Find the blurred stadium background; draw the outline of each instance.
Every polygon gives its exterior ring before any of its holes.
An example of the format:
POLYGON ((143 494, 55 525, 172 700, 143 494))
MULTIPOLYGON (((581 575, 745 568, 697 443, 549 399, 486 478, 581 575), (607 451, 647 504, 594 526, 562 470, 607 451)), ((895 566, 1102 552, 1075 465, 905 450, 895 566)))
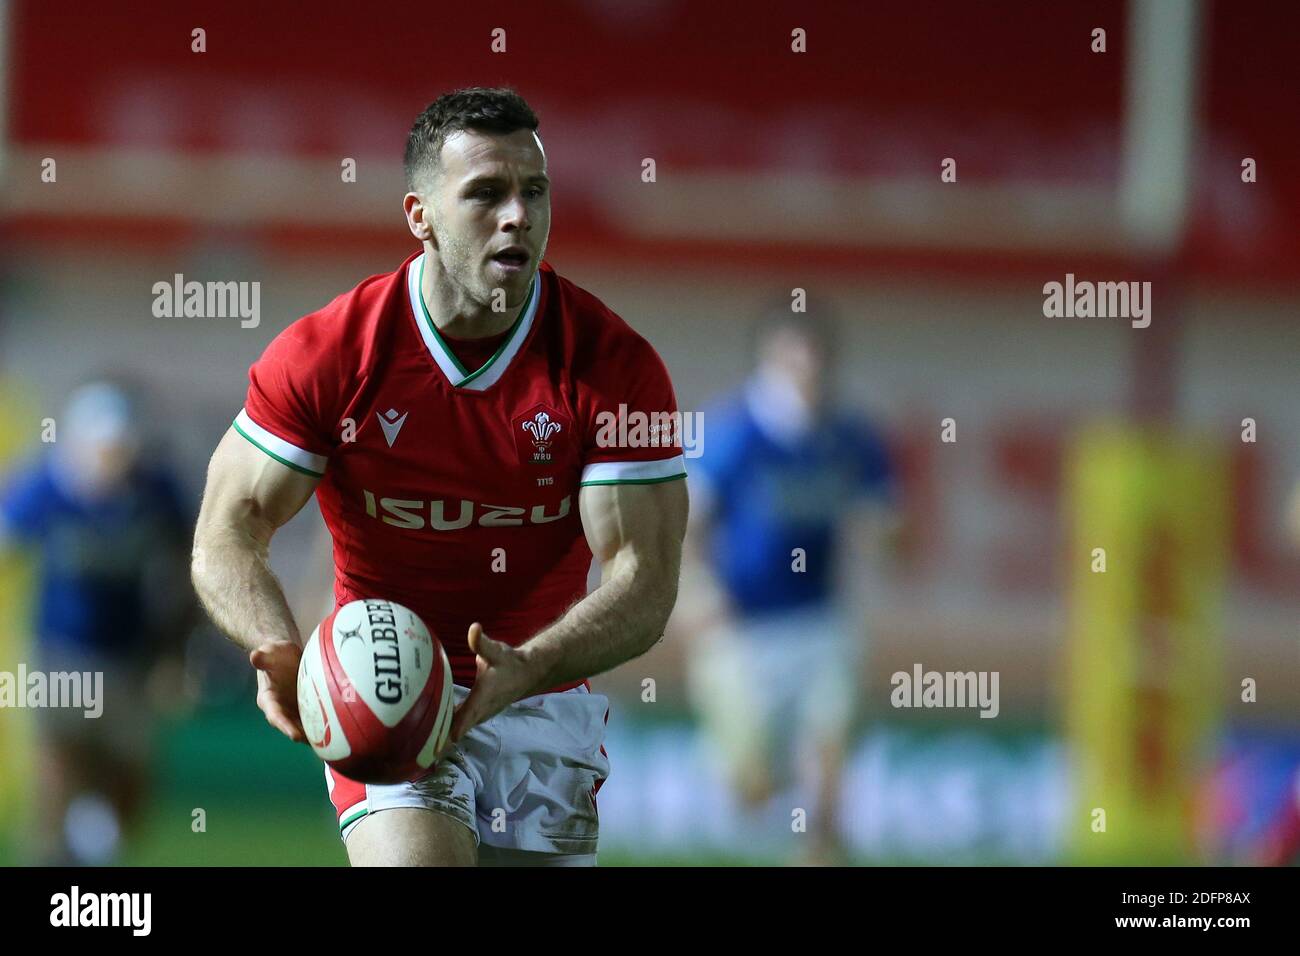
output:
MULTIPOLYGON (((412 248, 400 215, 402 148, 412 117, 440 92, 463 85, 515 85, 538 111, 555 187, 550 261, 617 311, 655 344, 673 373, 682 409, 696 409, 746 373, 749 323, 772 296, 800 287, 842 322, 840 395, 882 424, 902 465, 909 560, 872 578, 863 719, 844 783, 845 838, 861 862, 1018 863, 1241 860, 1267 847, 1300 767, 1300 558, 1285 534, 1286 499, 1300 474, 1298 148, 1295 118, 1297 7, 1254 3, 736 4, 656 0, 455 5, 315 5, 17 2, 0 4, 0 248, 0 475, 40 449, 41 424, 76 384, 104 370, 129 371, 149 386, 161 410, 158 436, 196 504, 209 454, 243 401, 248 367, 280 328, 371 274, 391 270, 412 248), (891 709, 889 675, 919 662, 928 669, 1000 671, 1001 716, 891 709), (1043 284, 1065 278, 1153 282, 1154 322, 1043 317, 1043 284), (262 320, 154 318, 152 286, 174 276, 261 282, 262 320), (1090 807, 1125 807, 1113 840, 1089 842, 1090 807), (1151 675, 1140 665, 1153 616, 1172 635, 1151 675), (1114 543, 1105 585, 1086 573, 1097 537, 1114 543), (808 54, 790 53, 792 28, 807 30, 808 54), (939 181, 943 158, 957 159, 957 183, 939 181), (945 417, 957 421, 956 443, 938 440, 945 417), (657 183, 641 182, 644 157, 657 160, 657 183), (495 27, 506 29, 507 52, 490 52, 495 27), (1258 681, 1258 700, 1242 702, 1242 679, 1258 681), (192 29, 206 30, 206 53, 191 52, 192 29), (57 161, 57 182, 41 181, 44 158, 57 161), (1242 182, 1245 158, 1257 162, 1258 182, 1242 182), (1155 557, 1142 549, 1161 533, 1169 544, 1155 557), (356 160, 356 183, 341 180, 344 159, 356 160), (1153 452, 1157 433, 1178 453, 1153 452), (1174 597, 1149 597, 1170 578, 1174 597)), ((264 725, 244 658, 206 627, 190 635, 145 827, 128 842, 125 863, 343 864, 317 760, 264 725), (206 810, 206 833, 192 832, 193 809, 206 810)), ((770 862, 789 853, 788 826, 756 839, 737 814, 687 709, 681 639, 596 681, 613 699, 607 746, 614 771, 601 793, 603 863, 770 862), (656 702, 640 699, 643 678, 656 679, 656 702)), ((30 714, 0 709, 0 860, 14 863, 34 810, 30 714)), ((29 559, 10 553, 0 565, 0 671, 25 660, 29 559)), ((272 563, 292 595, 320 585, 308 552, 321 520, 312 505, 276 538, 272 563)))

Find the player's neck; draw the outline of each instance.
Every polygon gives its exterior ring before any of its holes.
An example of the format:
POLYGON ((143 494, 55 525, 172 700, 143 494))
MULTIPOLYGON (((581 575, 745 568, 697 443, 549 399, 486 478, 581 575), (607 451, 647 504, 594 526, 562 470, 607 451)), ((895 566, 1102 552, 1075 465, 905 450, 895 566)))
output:
POLYGON ((499 312, 473 301, 462 288, 453 284, 440 269, 429 268, 433 265, 432 257, 426 257, 421 293, 428 313, 439 333, 458 339, 479 339, 498 335, 512 327, 528 300, 499 312))

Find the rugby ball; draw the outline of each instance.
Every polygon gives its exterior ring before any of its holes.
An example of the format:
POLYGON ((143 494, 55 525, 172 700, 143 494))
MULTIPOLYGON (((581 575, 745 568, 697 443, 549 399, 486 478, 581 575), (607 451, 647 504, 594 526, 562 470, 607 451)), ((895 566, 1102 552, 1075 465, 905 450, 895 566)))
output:
POLYGON ((384 599, 365 599, 341 605, 314 630, 303 651, 298 674, 297 692, 301 725, 313 750, 338 773, 357 782, 383 784, 408 781, 431 767, 450 730, 454 703, 451 669, 442 645, 412 610, 384 599))

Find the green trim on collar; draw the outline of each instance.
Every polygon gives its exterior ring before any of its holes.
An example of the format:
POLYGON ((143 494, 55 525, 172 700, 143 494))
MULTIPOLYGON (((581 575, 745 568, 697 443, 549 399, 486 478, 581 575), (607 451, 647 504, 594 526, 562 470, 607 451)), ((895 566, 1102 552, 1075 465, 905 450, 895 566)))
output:
POLYGON ((530 307, 534 296, 538 294, 539 278, 535 276, 529 287, 528 295, 515 320, 501 344, 491 357, 475 371, 469 372, 446 343, 433 322, 423 298, 423 276, 426 257, 421 256, 419 274, 417 281, 418 301, 422 316, 434 340, 442 351, 464 377, 458 382, 453 383, 453 387, 460 388, 478 378, 490 369, 513 342, 530 307))

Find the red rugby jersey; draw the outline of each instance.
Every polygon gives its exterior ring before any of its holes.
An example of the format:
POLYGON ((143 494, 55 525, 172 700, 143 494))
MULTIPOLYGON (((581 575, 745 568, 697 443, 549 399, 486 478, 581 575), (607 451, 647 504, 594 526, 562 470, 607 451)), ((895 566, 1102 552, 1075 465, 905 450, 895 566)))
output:
POLYGON ((686 475, 677 430, 637 431, 638 417, 675 416, 677 408, 669 376, 654 348, 595 297, 541 263, 520 316, 494 356, 478 369, 465 369, 439 336, 420 295, 423 253, 416 253, 394 272, 373 277, 281 331, 250 370, 250 388, 234 427, 250 442, 291 468, 323 478, 315 491, 334 546, 336 602, 380 596, 408 606, 421 617, 446 648, 457 684, 472 685, 476 669, 465 639, 470 623, 480 620, 489 636, 517 646, 547 626, 584 595, 592 557, 579 519, 578 488, 588 484, 668 481, 686 475), (610 442, 618 415, 633 425, 610 442))

